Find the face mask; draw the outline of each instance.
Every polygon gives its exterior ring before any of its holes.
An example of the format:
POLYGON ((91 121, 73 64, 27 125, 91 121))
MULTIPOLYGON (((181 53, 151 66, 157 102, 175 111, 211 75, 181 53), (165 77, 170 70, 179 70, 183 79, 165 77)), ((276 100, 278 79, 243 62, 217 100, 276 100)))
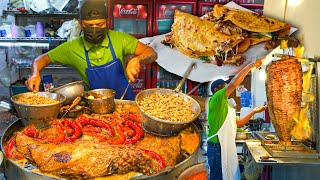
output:
POLYGON ((87 27, 85 27, 83 28, 84 36, 85 40, 91 43, 98 44, 98 43, 102 42, 105 37, 106 28, 87 27))

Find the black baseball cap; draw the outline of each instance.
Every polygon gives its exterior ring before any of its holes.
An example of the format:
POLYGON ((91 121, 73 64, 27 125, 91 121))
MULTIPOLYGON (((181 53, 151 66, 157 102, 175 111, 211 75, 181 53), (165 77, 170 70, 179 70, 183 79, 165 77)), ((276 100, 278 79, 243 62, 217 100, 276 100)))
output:
POLYGON ((213 81, 211 85, 211 91, 214 95, 215 92, 214 91, 215 88, 218 88, 218 86, 226 83, 228 84, 230 81, 230 79, 225 81, 226 80, 220 79, 216 79, 218 80, 213 81))
POLYGON ((106 1, 104 0, 85 0, 81 3, 80 8, 80 19, 83 20, 90 20, 101 19, 105 19, 107 18, 106 1))

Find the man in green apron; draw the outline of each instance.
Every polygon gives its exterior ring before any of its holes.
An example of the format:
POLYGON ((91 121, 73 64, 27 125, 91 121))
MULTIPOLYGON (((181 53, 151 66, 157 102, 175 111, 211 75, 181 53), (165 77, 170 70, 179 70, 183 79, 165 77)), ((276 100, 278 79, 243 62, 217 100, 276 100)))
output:
POLYGON ((252 112, 236 122, 236 114, 235 109, 230 107, 228 103, 228 98, 230 94, 234 91, 237 86, 241 84, 247 74, 252 68, 256 68, 260 67, 262 63, 261 60, 258 60, 249 64, 245 67, 227 84, 224 80, 220 79, 213 82, 211 86, 211 90, 213 94, 209 101, 208 112, 208 121, 209 125, 208 142, 207 149, 208 161, 210 168, 210 180, 215 180, 213 179, 222 180, 236 180, 240 179, 240 171, 239 169, 237 153, 235 141, 237 127, 241 127, 247 123, 254 114, 264 111, 266 107, 262 106, 254 108, 252 112))
MULTIPOLYGON (((47 53, 40 56, 34 60, 32 67, 32 75, 26 82, 27 88, 32 91, 38 91, 41 80, 40 71, 46 66, 52 63, 56 63, 68 65, 76 69, 84 81, 87 89, 109 88, 116 90, 116 98, 119 98, 125 90, 128 84, 128 78, 132 83, 140 73, 140 64, 148 64, 154 62, 157 58, 157 54, 151 47, 147 46, 140 42, 135 38, 128 34, 107 29, 107 21, 106 4, 105 0, 84 0, 80 7, 80 22, 84 35, 74 40, 66 42, 60 45, 47 53), (136 55, 126 64, 125 57, 130 54, 136 55)), ((130 86, 125 95, 124 99, 134 100, 134 94, 130 86)))

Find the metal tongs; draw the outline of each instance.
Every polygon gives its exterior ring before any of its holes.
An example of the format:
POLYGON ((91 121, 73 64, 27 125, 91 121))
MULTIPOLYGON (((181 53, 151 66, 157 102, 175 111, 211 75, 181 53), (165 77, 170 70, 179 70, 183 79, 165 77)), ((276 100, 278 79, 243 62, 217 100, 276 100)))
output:
POLYGON ((75 98, 70 106, 66 111, 60 118, 62 118, 73 108, 81 101, 81 97, 79 96, 75 98))

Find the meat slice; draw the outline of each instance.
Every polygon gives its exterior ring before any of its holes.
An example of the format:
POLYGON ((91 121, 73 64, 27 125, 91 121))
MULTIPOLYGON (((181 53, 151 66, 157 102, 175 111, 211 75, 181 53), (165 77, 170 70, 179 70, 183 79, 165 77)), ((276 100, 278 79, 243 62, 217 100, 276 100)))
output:
POLYGON ((18 152, 19 150, 24 154, 29 154, 40 170, 44 172, 49 172, 56 175, 62 176, 88 178, 100 177, 115 174, 124 174, 133 171, 142 173, 146 175, 151 175, 156 173, 159 169, 159 164, 152 159, 152 156, 139 149, 126 146, 113 146, 105 144, 98 144, 91 141, 77 141, 70 143, 51 144, 53 143, 43 144, 38 142, 27 136, 22 133, 18 132, 16 138, 16 145, 18 152))
POLYGON ((273 125, 278 135, 280 141, 286 144, 290 144, 291 140, 291 136, 290 134, 295 124, 294 119, 293 121, 292 117, 294 113, 299 113, 301 109, 302 93, 302 70, 301 63, 296 59, 286 59, 273 62, 267 67, 266 72, 267 72, 266 87, 267 97, 269 112, 273 125))

